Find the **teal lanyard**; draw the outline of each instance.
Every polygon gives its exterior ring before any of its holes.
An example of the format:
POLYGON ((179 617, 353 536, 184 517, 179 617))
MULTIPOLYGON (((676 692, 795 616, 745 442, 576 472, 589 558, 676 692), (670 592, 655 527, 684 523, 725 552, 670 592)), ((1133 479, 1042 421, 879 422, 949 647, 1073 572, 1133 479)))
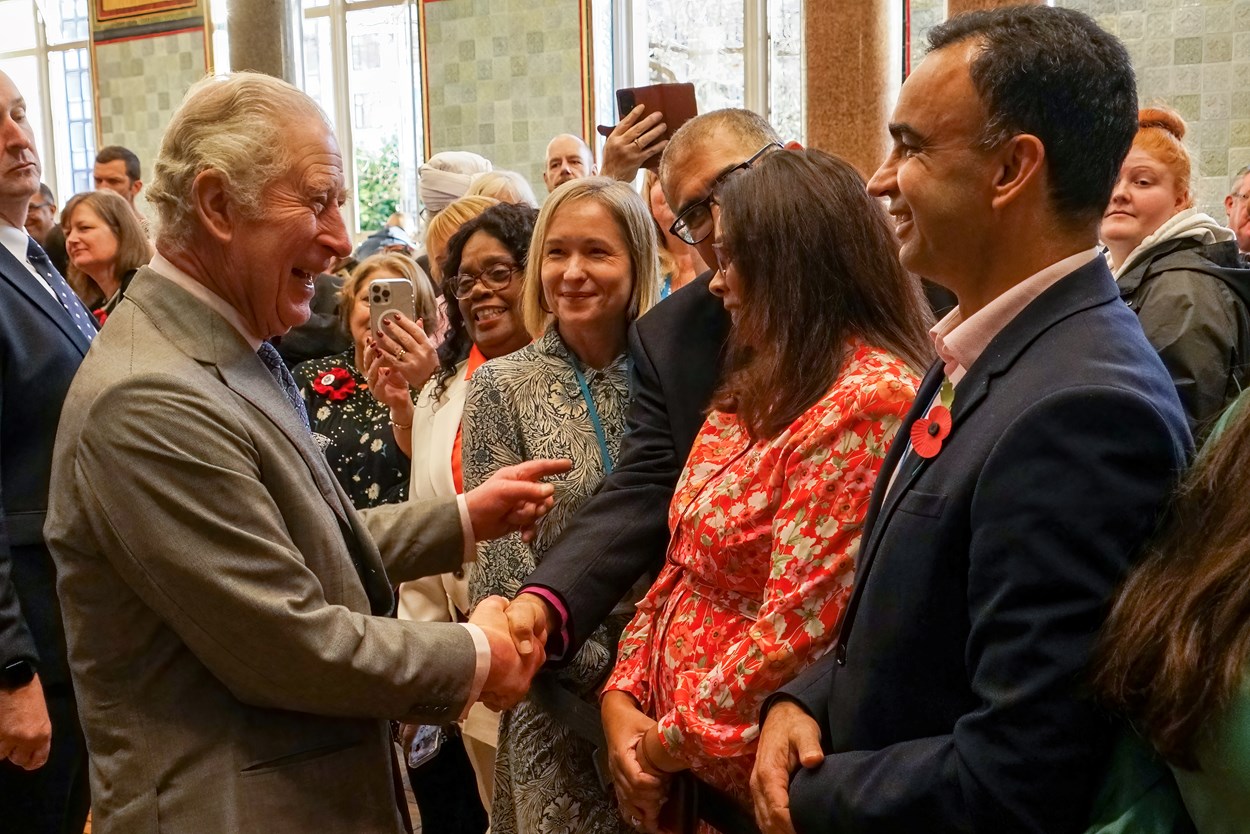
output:
POLYGON ((586 379, 576 358, 570 355, 570 363, 573 369, 594 430, 599 448, 605 476, 612 472, 614 465, 608 447, 605 434, 599 414, 586 379))

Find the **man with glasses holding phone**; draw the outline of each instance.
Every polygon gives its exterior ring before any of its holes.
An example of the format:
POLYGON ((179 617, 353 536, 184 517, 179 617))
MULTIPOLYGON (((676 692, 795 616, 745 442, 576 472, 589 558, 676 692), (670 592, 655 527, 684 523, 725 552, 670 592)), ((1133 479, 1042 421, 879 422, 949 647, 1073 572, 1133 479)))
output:
POLYGON ((1250 165, 1246 165, 1239 170, 1232 180, 1232 187, 1225 201, 1225 206, 1230 226, 1236 235, 1239 250, 1243 256, 1250 255, 1250 165))
MULTIPOLYGON (((618 465, 582 508, 508 609, 515 637, 522 649, 531 637, 544 641, 550 663, 567 662, 640 576, 661 566, 668 544, 667 506, 719 378, 721 353, 731 323, 719 299, 708 290, 714 270, 709 270, 638 320, 630 330, 629 343, 634 365, 633 394, 618 465)), ((670 231, 696 247, 706 263, 716 264, 718 186, 736 171, 746 168, 764 154, 783 147, 776 133, 763 118, 747 110, 725 109, 697 116, 676 132, 665 151, 660 166, 661 186, 678 216, 670 231)))

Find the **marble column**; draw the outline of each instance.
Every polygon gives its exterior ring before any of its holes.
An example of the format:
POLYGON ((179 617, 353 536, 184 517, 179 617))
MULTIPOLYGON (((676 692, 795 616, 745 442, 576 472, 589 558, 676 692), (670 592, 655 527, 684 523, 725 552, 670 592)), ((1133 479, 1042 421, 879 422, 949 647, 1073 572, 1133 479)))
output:
POLYGON ((230 67, 232 71, 247 70, 265 73, 294 83, 299 83, 299 45, 301 37, 299 12, 300 4, 294 0, 229 0, 227 24, 230 46, 230 67))
POLYGON ((948 17, 964 12, 1016 5, 1044 5, 1044 0, 947 0, 947 11, 948 17))
POLYGON ((878 167, 888 148, 888 117, 893 104, 889 79, 899 69, 891 65, 889 13, 893 4, 888 0, 856 0, 852 2, 805 2, 807 96, 807 145, 847 158, 867 178, 878 167))

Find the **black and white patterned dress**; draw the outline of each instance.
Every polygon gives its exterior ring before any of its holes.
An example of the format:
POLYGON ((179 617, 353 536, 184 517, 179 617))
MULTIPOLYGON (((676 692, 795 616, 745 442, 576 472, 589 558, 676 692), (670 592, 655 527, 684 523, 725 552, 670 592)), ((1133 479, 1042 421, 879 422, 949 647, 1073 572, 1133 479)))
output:
POLYGON ((345 352, 299 364, 292 371, 308 412, 312 432, 326 439, 319 441, 334 474, 357 510, 405 501, 407 497, 411 466, 409 459, 397 448, 389 421, 389 409, 373 397, 364 378, 355 367, 353 349, 345 352))
MULTIPOLYGON (((573 370, 573 355, 552 326, 537 342, 515 353, 485 363, 471 378, 463 419, 462 467, 466 491, 502 467, 538 458, 571 458, 572 470, 552 480, 555 487, 555 505, 538 526, 534 540, 526 545, 517 534, 480 544, 469 588, 473 603, 493 593, 511 597, 561 533, 567 522, 604 477, 605 469, 589 412, 573 370)), ((501 716, 490 827, 493 834, 622 834, 630 831, 595 774, 592 745, 574 734, 559 719, 528 700, 501 716)), ((627 616, 613 617, 595 632, 569 666, 558 673, 559 683, 580 696, 597 711, 597 690, 612 667, 617 642, 627 616)), ((618 456, 629 392, 627 359, 624 353, 602 371, 584 367, 584 375, 599 415, 611 461, 618 456)))

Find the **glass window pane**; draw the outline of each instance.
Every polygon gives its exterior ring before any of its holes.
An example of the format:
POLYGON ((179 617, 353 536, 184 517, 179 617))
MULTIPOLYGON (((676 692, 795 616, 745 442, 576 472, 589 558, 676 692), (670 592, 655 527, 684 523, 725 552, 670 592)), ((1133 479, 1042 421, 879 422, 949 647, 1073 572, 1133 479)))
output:
POLYGON ((804 107, 802 45, 803 0, 770 0, 768 8, 770 41, 769 68, 769 81, 770 121, 783 139, 804 141, 804 107))
POLYGON ((402 6, 347 11, 347 31, 350 54, 348 79, 352 108, 352 142, 354 150, 355 212, 359 231, 371 231, 381 227, 395 210, 413 211, 415 207, 414 189, 418 156, 415 125, 416 95, 413 79, 413 50, 406 33, 410 31, 409 8, 402 6))
POLYGON ((61 2, 46 2, 39 4, 44 16, 46 38, 49 45, 55 46, 86 38, 89 21, 89 0, 61 0, 61 2))
POLYGON ((91 87, 89 60, 86 48, 53 52, 49 56, 50 102, 56 151, 56 168, 57 180, 63 192, 71 183, 76 190, 57 195, 62 205, 77 189, 78 183, 89 181, 95 153, 95 139, 93 101, 89 91, 91 87))
POLYGON ((19 51, 37 47, 35 23, 35 6, 32 0, 0 0, 0 31, 5 34, 0 42, 0 52, 19 51))
POLYGON ((213 68, 214 73, 219 75, 228 73, 230 69, 230 53, 227 29, 228 7, 227 0, 210 0, 210 8, 213 24, 213 31, 211 36, 213 68))
POLYGON ((726 107, 743 107, 744 100, 743 30, 744 24, 744 0, 709 0, 703 3, 691 3, 686 0, 646 0, 650 83, 689 82, 694 83, 700 113, 726 107))
POLYGON ((303 90, 318 103, 330 118, 333 124, 335 117, 334 84, 330 20, 325 17, 304 20, 303 27, 304 50, 303 63, 304 81, 303 90))

